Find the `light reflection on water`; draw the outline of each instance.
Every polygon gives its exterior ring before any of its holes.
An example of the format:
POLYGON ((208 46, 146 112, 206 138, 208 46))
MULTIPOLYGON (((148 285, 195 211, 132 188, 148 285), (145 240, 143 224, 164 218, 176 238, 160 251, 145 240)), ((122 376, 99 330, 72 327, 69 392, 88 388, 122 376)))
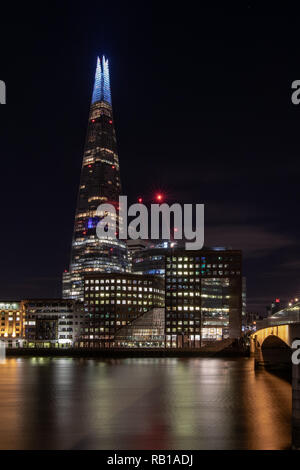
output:
POLYGON ((0 367, 0 449, 7 449, 283 449, 291 447, 291 387, 289 383, 265 371, 254 371, 252 359, 158 358, 102 359, 38 358, 9 358, 0 367))

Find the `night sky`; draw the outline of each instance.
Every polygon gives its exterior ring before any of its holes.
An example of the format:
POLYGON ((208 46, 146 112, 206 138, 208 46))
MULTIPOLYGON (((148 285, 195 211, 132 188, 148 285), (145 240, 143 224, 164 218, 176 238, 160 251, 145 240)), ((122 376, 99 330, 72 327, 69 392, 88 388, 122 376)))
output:
POLYGON ((262 311, 275 296, 286 300, 300 293, 299 199, 300 155, 300 107, 291 103, 291 83, 300 78, 300 10, 240 1, 237 7, 194 8, 195 2, 159 2, 90 2, 53 2, 1 5, 0 32, 0 77, 7 85, 7 105, 0 106, 1 208, 0 300, 61 295, 61 272, 68 268, 76 200, 97 55, 103 53, 109 58, 114 115, 117 134, 123 191, 134 202, 139 194, 149 199, 158 188, 167 195, 167 202, 205 203, 205 244, 227 246, 243 249, 249 311, 262 311))

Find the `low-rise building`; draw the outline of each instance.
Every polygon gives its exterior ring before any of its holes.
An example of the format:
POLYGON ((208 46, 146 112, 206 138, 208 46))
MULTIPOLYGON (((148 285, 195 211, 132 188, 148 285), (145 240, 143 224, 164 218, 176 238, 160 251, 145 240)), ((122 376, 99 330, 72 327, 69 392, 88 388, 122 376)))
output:
POLYGON ((21 302, 22 314, 25 319, 24 324, 24 347, 41 347, 45 348, 56 347, 72 347, 77 338, 80 334, 80 331, 83 326, 84 316, 83 307, 81 303, 73 300, 55 299, 28 299, 21 302))
POLYGON ((21 347, 23 344, 24 322, 24 312, 22 312, 21 305, 20 301, 0 301, 0 340, 4 342, 6 347, 21 347))

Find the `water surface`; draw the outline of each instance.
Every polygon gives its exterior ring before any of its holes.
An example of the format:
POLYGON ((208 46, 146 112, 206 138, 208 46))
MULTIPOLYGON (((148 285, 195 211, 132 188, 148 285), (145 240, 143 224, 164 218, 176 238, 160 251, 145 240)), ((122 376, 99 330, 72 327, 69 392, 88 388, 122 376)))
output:
POLYGON ((291 387, 288 382, 265 371, 254 371, 252 359, 176 358, 136 358, 111 360, 60 358, 8 358, 5 363, 0 365, 0 449, 239 449, 285 449, 291 446, 291 387))

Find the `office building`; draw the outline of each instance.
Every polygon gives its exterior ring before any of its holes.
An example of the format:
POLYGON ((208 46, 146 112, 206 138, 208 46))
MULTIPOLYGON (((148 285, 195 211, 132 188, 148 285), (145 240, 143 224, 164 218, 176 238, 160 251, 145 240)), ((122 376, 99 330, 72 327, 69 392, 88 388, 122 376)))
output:
POLYGON ((164 307, 164 282, 161 278, 149 275, 144 276, 126 273, 96 273, 85 276, 84 297, 85 320, 84 331, 81 336, 80 340, 76 342, 76 346, 83 347, 115 347, 115 333, 122 327, 127 326, 153 308, 164 307))
POLYGON ((216 248, 193 251, 174 250, 172 254, 166 257, 166 274, 165 278, 166 284, 166 347, 200 347, 207 342, 231 338, 239 338, 241 334, 242 302, 242 254, 240 250, 229 250, 216 248))

